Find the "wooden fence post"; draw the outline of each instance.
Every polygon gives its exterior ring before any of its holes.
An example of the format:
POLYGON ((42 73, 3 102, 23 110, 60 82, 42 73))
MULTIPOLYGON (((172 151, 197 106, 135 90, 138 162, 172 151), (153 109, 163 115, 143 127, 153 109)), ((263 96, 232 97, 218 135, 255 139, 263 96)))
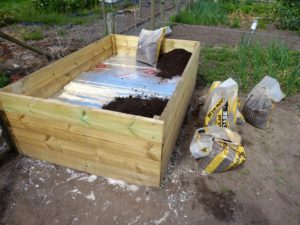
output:
POLYGON ((139 19, 141 19, 142 7, 142 0, 139 0, 139 19))
POLYGON ((165 15, 165 0, 160 0, 161 5, 160 6, 160 13, 161 17, 162 27, 164 25, 165 15))
POLYGON ((151 0, 151 29, 154 30, 155 28, 155 0, 151 0))
POLYGON ((107 20, 108 34, 114 34, 115 32, 115 14, 111 12, 107 14, 107 20))
POLYGON ((107 18, 105 4, 105 0, 102 0, 101 3, 102 12, 104 24, 105 35, 109 34, 108 33, 107 22, 107 18))
POLYGON ((181 0, 176 0, 176 14, 177 16, 180 12, 181 4, 181 0))
POLYGON ((134 19, 135 31, 137 28, 137 9, 135 8, 133 12, 134 14, 134 19))

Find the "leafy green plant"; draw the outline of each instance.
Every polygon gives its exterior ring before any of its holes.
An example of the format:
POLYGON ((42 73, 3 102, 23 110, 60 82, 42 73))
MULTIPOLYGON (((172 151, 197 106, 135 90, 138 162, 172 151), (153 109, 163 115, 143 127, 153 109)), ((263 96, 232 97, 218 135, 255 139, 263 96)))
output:
POLYGON ((194 3, 190 10, 184 10, 179 15, 172 17, 171 21, 189 24, 218 25, 222 24, 234 28, 245 27, 249 28, 254 18, 258 17, 259 19, 258 28, 265 29, 269 23, 276 23, 278 28, 281 29, 295 30, 299 32, 300 22, 300 1, 290 0, 280 0, 267 3, 254 0, 247 0, 243 1, 235 0, 220 0, 216 2, 209 0, 199 0, 194 3))
MULTIPOLYGON (((286 82, 286 94, 289 95, 294 93, 298 91, 299 91, 300 87, 300 63, 298 63, 298 64, 292 71, 288 77, 287 75, 286 82)), ((299 59, 300 61, 300 56, 299 59)))
POLYGON ((181 22, 190 24, 194 24, 213 25, 226 24, 227 20, 226 11, 225 11, 220 3, 211 1, 196 1, 189 11, 187 10, 183 11, 173 18, 173 22, 181 22))
POLYGON ((44 11, 53 12, 74 12, 74 11, 86 8, 91 8, 99 6, 98 1, 94 0, 32 0, 32 3, 35 9, 44 11))
POLYGON ((11 24, 15 22, 15 16, 14 11, 11 11, 0 9, 0 27, 11 24))
POLYGON ((296 30, 298 30, 300 26, 300 8, 293 5, 281 5, 278 9, 277 13, 278 19, 277 17, 278 22, 277 26, 281 29, 296 30))
POLYGON ((44 39, 44 36, 42 30, 38 29, 36 30, 31 31, 27 31, 23 34, 23 38, 25 41, 34 40, 40 40, 44 39))
POLYGON ((248 69, 248 53, 247 55, 249 48, 246 44, 241 43, 237 49, 238 63, 236 66, 237 70, 237 75, 238 81, 242 89, 247 89, 248 84, 249 86, 248 80, 249 82, 248 69))
POLYGON ((61 28, 62 29, 59 29, 57 33, 59 34, 57 35, 64 36, 67 34, 67 33, 65 29, 61 28))
POLYGON ((6 74, 0 73, 0 88, 7 86, 9 83, 9 79, 6 74))
MULTIPOLYGON (((0 27, 15 23, 21 22, 34 23, 42 23, 48 25, 54 25, 75 24, 83 24, 97 19, 100 17, 99 2, 95 0, 95 6, 93 7, 91 3, 93 1, 87 1, 89 2, 85 8, 77 8, 76 13, 72 12, 62 12, 59 10, 52 10, 52 8, 48 9, 38 9, 33 7, 33 0, 13 0, 15 1, 7 0, 0 0, 0 27), (97 6, 99 8, 93 8, 97 6), (91 7, 91 9, 88 8, 91 7)), ((51 1, 49 0, 48 2, 61 2, 57 0, 51 1)), ((76 5, 78 1, 76 0, 76 5)))
POLYGON ((262 48, 261 44, 257 43, 255 43, 252 48, 252 53, 253 59, 252 57, 253 69, 253 77, 252 81, 254 84, 258 82, 259 82, 260 78, 261 78, 261 74, 263 74, 262 70, 264 61, 263 63, 265 53, 262 49, 262 48))

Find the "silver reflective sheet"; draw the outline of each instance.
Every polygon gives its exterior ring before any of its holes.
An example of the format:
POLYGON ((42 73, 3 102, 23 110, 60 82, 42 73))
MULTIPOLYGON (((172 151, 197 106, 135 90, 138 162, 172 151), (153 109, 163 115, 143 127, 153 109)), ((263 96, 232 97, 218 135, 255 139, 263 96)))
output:
POLYGON ((172 79, 162 79, 154 75, 159 71, 155 68, 136 61, 135 57, 131 56, 122 56, 116 55, 105 61, 96 65, 94 70, 82 73, 64 87, 62 90, 51 97, 58 100, 78 105, 100 108, 104 105, 112 101, 117 97, 140 96, 143 98, 157 97, 162 98, 169 98, 173 93, 180 78, 181 77, 175 77, 172 79))

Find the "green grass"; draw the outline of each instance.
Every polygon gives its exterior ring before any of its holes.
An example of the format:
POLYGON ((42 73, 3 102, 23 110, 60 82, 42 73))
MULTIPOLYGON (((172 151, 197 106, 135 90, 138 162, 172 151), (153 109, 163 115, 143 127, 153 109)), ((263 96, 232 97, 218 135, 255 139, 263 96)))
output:
POLYGON ((197 25, 199 24, 204 25, 223 25, 235 28, 243 27, 249 29, 254 18, 259 17, 258 29, 259 28, 265 29, 269 23, 275 23, 279 29, 286 29, 298 31, 300 26, 300 8, 294 5, 286 5, 281 1, 277 1, 269 3, 266 3, 254 1, 236 1, 220 0, 216 2, 212 0, 198 0, 192 5, 191 9, 183 10, 176 16, 171 17, 171 22, 173 22, 197 25))
POLYGON ((58 32, 57 32, 59 36, 65 36, 67 33, 65 29, 60 28, 59 30, 58 28, 58 32))
POLYGON ((222 48, 204 47, 202 50, 200 66, 199 70, 201 79, 209 85, 214 81, 218 80, 223 81, 228 78, 231 77, 237 81, 240 89, 246 92, 253 88, 265 75, 269 75, 277 79, 285 93, 289 95, 300 91, 300 51, 290 51, 284 43, 276 41, 272 41, 268 46, 264 47, 258 43, 249 46, 242 44, 235 48, 224 47, 222 48))
POLYGON ((42 30, 38 29, 39 30, 29 31, 25 32, 23 35, 23 40, 27 41, 32 40, 40 40, 44 39, 44 36, 42 30))
POLYGON ((90 22, 100 17, 99 16, 99 15, 94 14, 87 16, 73 16, 70 14, 64 14, 55 12, 43 13, 34 11, 32 15, 31 13, 24 12, 16 17, 16 22, 25 22, 38 23, 42 23, 46 25, 56 25, 75 24, 73 25, 84 24, 90 22))
POLYGON ((98 10, 90 10, 84 9, 79 12, 73 13, 45 12, 36 10, 33 8, 31 0, 0 0, 0 27, 10 24, 17 23, 27 22, 28 23, 40 23, 48 25, 81 24, 88 23, 97 19, 101 16, 98 10))
POLYGON ((227 22, 227 17, 225 9, 223 8, 221 4, 213 2, 207 1, 198 1, 194 3, 194 4, 191 8, 191 10, 185 10, 180 13, 176 16, 171 18, 172 23, 173 22, 181 22, 189 24, 194 24, 213 25, 226 24, 227 22))
POLYGON ((220 192, 223 193, 227 193, 231 191, 232 191, 232 190, 222 185, 220 187, 220 192))
POLYGON ((7 86, 9 83, 9 79, 6 74, 0 73, 0 88, 7 86))

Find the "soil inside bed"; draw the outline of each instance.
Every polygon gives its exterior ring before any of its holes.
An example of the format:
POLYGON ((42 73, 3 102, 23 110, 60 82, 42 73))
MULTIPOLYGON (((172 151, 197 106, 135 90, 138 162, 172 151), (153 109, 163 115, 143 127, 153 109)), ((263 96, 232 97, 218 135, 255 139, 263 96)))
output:
POLYGON ((156 115, 161 115, 168 101, 168 99, 163 99, 154 97, 152 98, 147 99, 143 99, 140 97, 134 97, 130 96, 127 98, 117 98, 113 101, 103 106, 103 109, 120 112, 129 114, 142 116, 151 118, 156 115))
POLYGON ((156 75, 159 77, 170 79, 175 76, 181 76, 192 54, 189 52, 183 49, 175 49, 171 51, 160 55, 157 65, 157 68, 161 71, 156 75))

